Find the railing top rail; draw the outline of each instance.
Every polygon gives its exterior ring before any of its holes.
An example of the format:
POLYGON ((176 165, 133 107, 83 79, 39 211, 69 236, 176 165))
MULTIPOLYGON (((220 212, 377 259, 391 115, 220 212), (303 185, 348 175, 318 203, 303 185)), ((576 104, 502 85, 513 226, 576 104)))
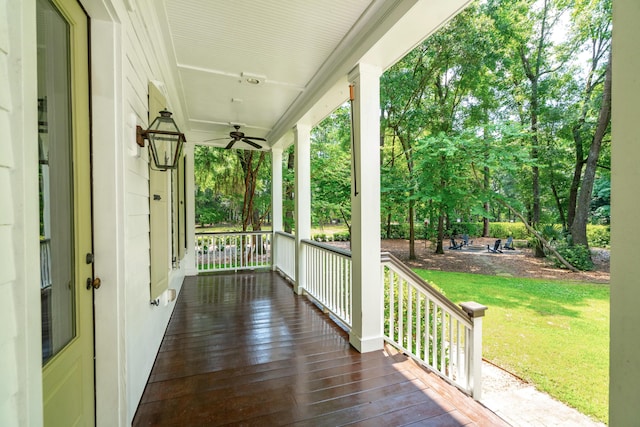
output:
POLYGON ((451 311, 459 316, 471 325, 470 315, 447 298, 439 291, 419 276, 396 257, 390 253, 386 252, 381 252, 381 262, 384 263, 392 264, 396 270, 401 273, 415 285, 422 288, 436 299, 440 305, 444 306, 451 311))
POLYGON ((273 232, 269 231, 241 231, 219 232, 198 232, 196 231, 195 235, 257 235, 270 234, 273 232))
POLYGON ((303 239, 301 243, 317 247, 327 251, 332 252, 338 255, 349 258, 352 256, 351 251, 343 249, 323 243, 307 239, 303 239))
POLYGON ((295 235, 281 231, 275 231, 274 234, 277 235, 287 238, 291 239, 295 239, 295 235))

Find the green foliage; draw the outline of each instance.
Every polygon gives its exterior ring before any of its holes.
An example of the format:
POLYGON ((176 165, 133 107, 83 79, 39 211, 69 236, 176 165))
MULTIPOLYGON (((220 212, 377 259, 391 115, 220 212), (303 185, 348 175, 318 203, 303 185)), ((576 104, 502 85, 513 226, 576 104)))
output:
MULTIPOLYGON (((582 271, 591 271, 594 267, 589 249, 583 245, 570 245, 564 241, 559 244, 555 248, 562 257, 570 264, 574 267, 582 271)), ((556 258, 554 258, 554 265, 559 268, 567 268, 556 258)))
POLYGON ((333 234, 333 240, 336 241, 343 241, 345 242, 350 241, 350 236, 349 232, 338 232, 333 234))
POLYGON ((519 240, 527 239, 529 236, 529 232, 521 222, 491 222, 489 226, 489 231, 490 237, 499 238, 503 239, 512 236, 514 239, 519 240))
POLYGON ((335 111, 312 130, 311 153, 311 196, 312 218, 313 223, 321 225, 330 223, 335 218, 349 220, 351 213, 351 201, 350 197, 351 185, 350 134, 349 107, 345 105, 335 111))
MULTIPOLYGON (((242 162, 248 158, 242 150, 227 150, 206 146, 194 146, 194 171, 196 188, 195 203, 196 224, 213 224, 221 222, 231 222, 237 224, 242 222, 243 216, 262 217, 269 211, 271 202, 270 183, 271 168, 268 161, 263 161, 257 171, 250 176, 255 180, 245 181, 242 162), (243 198, 247 190, 252 191, 253 199, 252 204, 253 210, 252 214, 243 211, 243 198), (251 188, 245 188, 245 182, 249 184, 251 188)), ((253 162, 252 168, 256 168, 257 162, 253 162)))
POLYGON ((610 226, 600 225, 595 225, 587 224, 587 237, 590 247, 595 247, 606 248, 610 246, 610 226))
POLYGON ((466 222, 456 222, 451 224, 447 233, 452 236, 460 236, 465 234, 469 236, 481 236, 483 229, 483 224, 475 222, 474 223, 466 222))
POLYGON ((326 242, 333 241, 333 237, 332 235, 328 235, 323 233, 318 233, 320 234, 315 234, 312 236, 312 240, 319 242, 326 242))
MULTIPOLYGON (((590 205, 590 209, 593 222, 599 224, 609 224, 610 222, 611 186, 610 179, 603 177, 595 181, 592 200, 590 205)), ((589 225, 587 225, 587 233, 589 229, 589 225)))

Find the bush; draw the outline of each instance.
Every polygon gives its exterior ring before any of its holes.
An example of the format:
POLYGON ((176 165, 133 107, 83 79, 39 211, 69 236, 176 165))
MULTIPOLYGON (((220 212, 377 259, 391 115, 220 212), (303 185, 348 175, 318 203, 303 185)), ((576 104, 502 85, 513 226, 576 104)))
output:
POLYGON ((333 240, 336 241, 350 241, 350 236, 349 232, 338 232, 333 234, 333 240))
POLYGON ((510 236, 517 240, 525 240, 529 237, 529 233, 523 223, 517 222, 492 222, 489 226, 489 237, 499 238, 503 238, 510 236))
POLYGON ((587 239, 590 247, 596 247, 605 248, 610 246, 610 226, 601 225, 597 225, 587 224, 587 239))
POLYGON ((483 228, 483 223, 473 222, 472 223, 466 222, 455 222, 457 223, 452 223, 448 234, 454 236, 460 236, 466 234, 469 236, 481 236, 483 228))
MULTIPOLYGON (((589 271, 595 269, 591 258, 589 249, 583 245, 573 245, 571 246, 564 242, 562 242, 555 248, 561 256, 574 267, 582 271, 589 271)), ((554 263, 557 268, 567 268, 556 258, 554 258, 554 263)))

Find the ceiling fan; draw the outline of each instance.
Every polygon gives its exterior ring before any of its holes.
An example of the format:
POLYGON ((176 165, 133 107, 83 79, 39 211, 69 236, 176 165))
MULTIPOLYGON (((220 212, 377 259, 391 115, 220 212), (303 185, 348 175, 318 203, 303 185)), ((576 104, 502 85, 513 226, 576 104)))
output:
MULTIPOLYGON (((239 141, 242 141, 248 144, 257 149, 262 149, 263 147, 259 144, 253 141, 263 141, 267 142, 265 138, 250 136, 245 136, 245 134, 239 130, 241 125, 234 125, 235 131, 231 131, 229 134, 231 141, 226 145, 225 149, 231 149, 235 143, 239 141)), ((207 141, 212 141, 227 138, 216 138, 207 141)))

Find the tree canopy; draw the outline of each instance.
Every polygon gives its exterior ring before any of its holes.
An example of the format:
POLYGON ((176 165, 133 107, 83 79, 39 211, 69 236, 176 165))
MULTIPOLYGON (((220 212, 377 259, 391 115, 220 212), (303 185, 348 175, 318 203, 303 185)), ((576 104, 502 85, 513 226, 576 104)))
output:
MULTIPOLYGON (((488 0, 474 3, 385 72, 380 78, 381 174, 381 219, 383 233, 389 236, 392 224, 408 223, 412 257, 415 238, 414 224, 425 224, 437 243, 436 252, 443 252, 443 241, 454 232, 454 222, 484 222, 483 234, 488 233, 488 221, 519 218, 541 233, 549 224, 560 224, 569 243, 586 245, 586 223, 609 223, 610 175, 611 0, 488 0)), ((258 165, 270 165, 262 155, 234 155, 224 151, 206 153, 196 149, 198 199, 217 206, 216 212, 202 213, 200 223, 240 217, 244 225, 258 226, 268 206, 269 167, 256 169, 258 165), (253 191, 256 198, 248 202, 241 191, 253 191), (232 191, 239 191, 240 196, 230 196, 232 191)), ((350 222, 350 109, 346 103, 312 130, 311 165, 313 222, 320 225, 338 219, 350 222)), ((284 155, 285 227, 291 227, 292 209, 293 150, 284 155)))

